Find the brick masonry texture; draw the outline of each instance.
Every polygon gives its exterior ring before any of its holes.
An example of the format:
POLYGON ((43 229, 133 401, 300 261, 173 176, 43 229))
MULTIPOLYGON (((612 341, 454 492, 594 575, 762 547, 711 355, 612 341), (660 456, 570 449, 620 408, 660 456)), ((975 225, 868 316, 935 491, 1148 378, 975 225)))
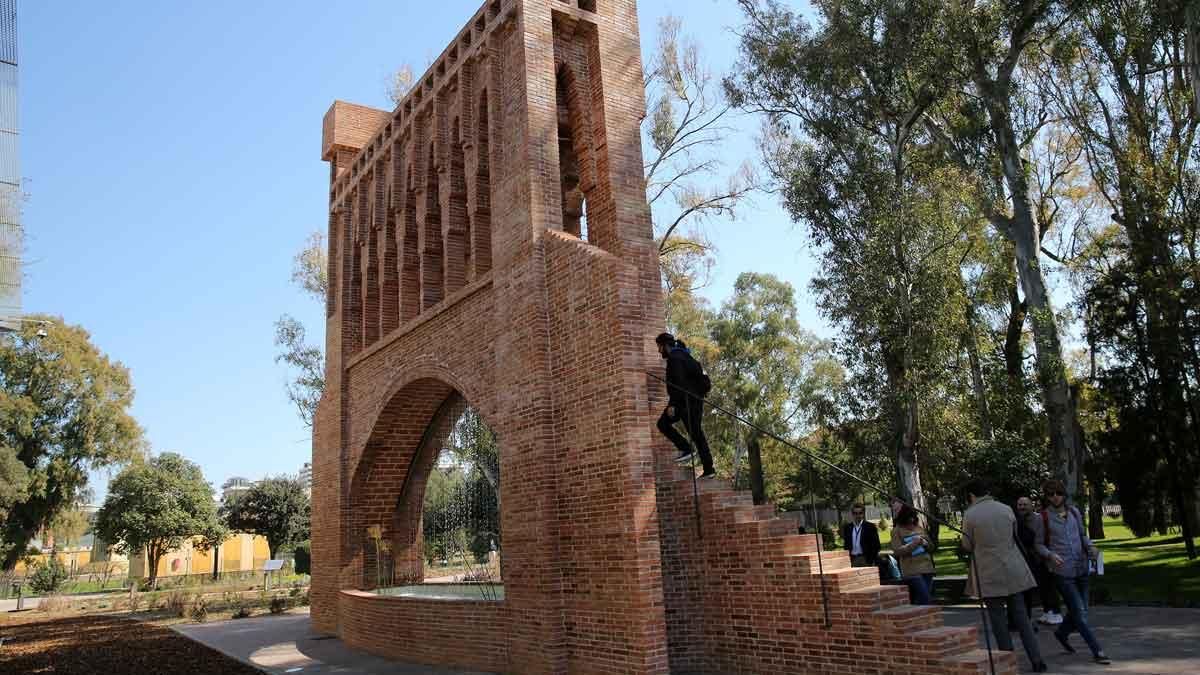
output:
MULTIPOLYGON (((409 661, 510 673, 981 673, 988 666, 970 629, 942 628, 935 609, 908 607, 900 589, 880 587, 874 572, 850 569, 844 553, 822 553, 825 575, 817 575, 815 538, 793 534, 795 524, 717 481, 702 486, 698 527, 691 475, 671 462, 672 451, 653 428, 666 394, 645 372, 663 369, 652 339, 662 328, 663 303, 642 171, 640 125, 645 109, 635 0, 490 0, 475 14, 393 112, 336 101, 323 120, 321 156, 330 163, 329 258, 326 389, 313 424, 313 627, 369 651, 409 661), (366 530, 379 525, 389 542, 396 576, 410 581, 421 577, 421 508, 427 478, 452 422, 468 403, 476 408, 499 438, 504 601, 448 601, 375 595, 375 552, 366 530), (873 654, 880 637, 903 632, 908 654, 883 661, 873 654), (831 627, 824 626, 822 587, 829 599, 831 627)), ((999 672, 1012 672, 1014 661, 999 657, 999 672)))

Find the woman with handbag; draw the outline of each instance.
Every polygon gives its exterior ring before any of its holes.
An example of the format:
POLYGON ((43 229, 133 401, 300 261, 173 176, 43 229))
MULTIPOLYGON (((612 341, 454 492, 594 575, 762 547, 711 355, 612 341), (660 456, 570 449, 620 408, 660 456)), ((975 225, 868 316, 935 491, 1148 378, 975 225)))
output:
POLYGON ((1057 480, 1049 480, 1042 485, 1047 504, 1040 517, 1033 519, 1036 548, 1054 577, 1055 584, 1069 613, 1053 634, 1067 652, 1074 654, 1075 650, 1068 642, 1069 635, 1077 630, 1086 642, 1097 664, 1111 663, 1098 642, 1088 622, 1088 602, 1090 561, 1097 558, 1097 550, 1085 533, 1081 514, 1075 507, 1067 504, 1064 484, 1057 480))
POLYGON ((934 576, 934 566, 932 558, 933 543, 924 529, 920 526, 917 512, 906 504, 896 513, 891 540, 892 550, 899 564, 901 575, 910 590, 910 597, 913 605, 928 605, 932 603, 932 584, 934 576))

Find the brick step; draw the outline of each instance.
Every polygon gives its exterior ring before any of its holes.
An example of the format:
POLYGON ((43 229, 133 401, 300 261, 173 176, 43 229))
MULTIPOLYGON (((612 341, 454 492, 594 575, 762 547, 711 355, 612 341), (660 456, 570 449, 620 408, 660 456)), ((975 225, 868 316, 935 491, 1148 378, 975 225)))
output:
POLYGON ((972 626, 961 627, 957 626, 941 626, 918 631, 905 636, 905 641, 917 647, 919 652, 942 657, 966 653, 977 648, 978 644, 978 629, 972 626))
POLYGON ((849 594, 876 586, 879 582, 878 575, 874 568, 856 568, 850 567, 827 569, 821 575, 817 570, 816 566, 811 563, 808 556, 788 556, 788 560, 794 565, 796 569, 813 577, 819 577, 823 579, 831 593, 840 594, 849 594))
POLYGON ((784 555, 814 553, 818 550, 816 535, 791 533, 776 538, 774 545, 780 549, 784 555))
POLYGON ((854 604, 862 607, 868 612, 901 606, 908 606, 909 594, 907 587, 892 585, 875 584, 849 592, 854 599, 854 604))
POLYGON ((801 559, 807 561, 809 574, 816 574, 833 570, 851 568, 852 566, 849 556, 843 551, 827 551, 818 555, 815 551, 797 554, 787 554, 788 558, 794 560, 801 559), (818 556, 821 560, 818 566, 818 556))
MULTIPOLYGON (((980 675, 990 673, 989 658, 987 650, 982 648, 976 648, 969 651, 944 657, 940 661, 947 668, 943 671, 950 675, 980 675)), ((993 649, 992 654, 996 675, 1014 675, 1018 672, 1015 652, 1006 652, 993 649)))
MULTIPOLYGON (((756 521, 764 521, 775 519, 776 513, 774 504, 754 505, 752 504, 748 506, 738 505, 736 508, 728 509, 733 518, 733 522, 738 523, 756 521)), ((785 520, 793 532, 795 531, 795 525, 789 520, 785 520)))
POLYGON ((907 639, 913 633, 930 629, 942 627, 942 611, 940 607, 934 606, 915 606, 906 604, 895 607, 877 610, 869 614, 869 619, 882 630, 890 631, 886 634, 905 635, 907 639))
POLYGON ((747 520, 740 522, 735 522, 734 526, 741 535, 763 539, 767 539, 795 533, 795 526, 793 522, 787 519, 772 518, 768 519, 747 520))
POLYGON ((715 506, 722 508, 731 508, 741 506, 753 506, 753 500, 752 496, 739 490, 732 495, 723 497, 719 499, 714 497, 715 506))

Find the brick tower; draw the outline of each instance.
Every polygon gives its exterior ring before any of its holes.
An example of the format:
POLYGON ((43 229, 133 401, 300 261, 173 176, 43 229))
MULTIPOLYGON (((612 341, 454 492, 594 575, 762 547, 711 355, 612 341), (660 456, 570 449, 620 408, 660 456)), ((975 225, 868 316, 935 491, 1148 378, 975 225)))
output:
POLYGON ((941 628, 932 609, 905 607, 900 591, 881 587, 871 573, 849 569, 844 554, 824 554, 825 575, 815 574, 816 541, 720 482, 708 483, 699 497, 706 535, 699 538, 691 477, 671 463, 671 449, 653 430, 665 393, 645 372, 663 368, 652 343, 664 320, 657 257, 644 190, 640 127, 645 105, 635 0, 488 0, 392 112, 336 101, 323 120, 322 157, 330 163, 326 390, 313 423, 313 627, 373 652, 411 661, 511 673, 816 672, 980 673, 973 631, 941 628), (504 600, 437 600, 377 595, 370 531, 382 532, 399 576, 421 575, 421 513, 425 484, 450 425, 468 403, 478 410, 499 438, 504 600), (907 628, 930 654, 887 664, 848 657, 844 644, 907 628), (823 625, 822 595, 831 596, 833 625, 823 625))

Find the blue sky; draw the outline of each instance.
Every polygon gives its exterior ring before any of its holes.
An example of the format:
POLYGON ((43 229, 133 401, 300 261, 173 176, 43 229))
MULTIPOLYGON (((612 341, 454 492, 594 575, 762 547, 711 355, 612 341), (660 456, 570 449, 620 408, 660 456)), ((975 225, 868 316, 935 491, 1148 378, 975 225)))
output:
MULTIPOLYGON (((304 319, 319 340, 323 324, 320 309, 289 283, 290 260, 309 232, 325 226, 328 167, 318 158, 322 115, 335 98, 385 107, 385 75, 406 62, 421 71, 480 5, 482 0, 443 0, 436 2, 359 1, 349 13, 343 3, 273 0, 264 2, 24 1, 20 6, 21 153, 28 200, 24 215, 28 244, 24 310, 57 314, 90 330, 98 347, 130 368, 137 395, 133 411, 156 451, 174 450, 198 462, 215 486, 233 474, 253 478, 297 470, 310 456, 309 432, 284 396, 285 370, 274 363, 273 322, 284 311, 304 319)), ((828 335, 805 288, 812 266, 803 238, 771 196, 764 196, 737 221, 719 221, 707 228, 719 251, 713 284, 704 293, 718 304, 739 272, 751 270, 774 273, 794 283, 806 325, 828 335)), ((735 58, 738 11, 732 0, 642 0, 640 8, 643 43, 652 46, 658 18, 672 12, 684 17, 684 31, 698 38, 709 66, 723 72, 735 58)), ((737 121, 748 133, 730 138, 721 152, 731 159, 754 158, 753 119, 737 121)), ((103 496, 103 478, 93 487, 103 496)))

